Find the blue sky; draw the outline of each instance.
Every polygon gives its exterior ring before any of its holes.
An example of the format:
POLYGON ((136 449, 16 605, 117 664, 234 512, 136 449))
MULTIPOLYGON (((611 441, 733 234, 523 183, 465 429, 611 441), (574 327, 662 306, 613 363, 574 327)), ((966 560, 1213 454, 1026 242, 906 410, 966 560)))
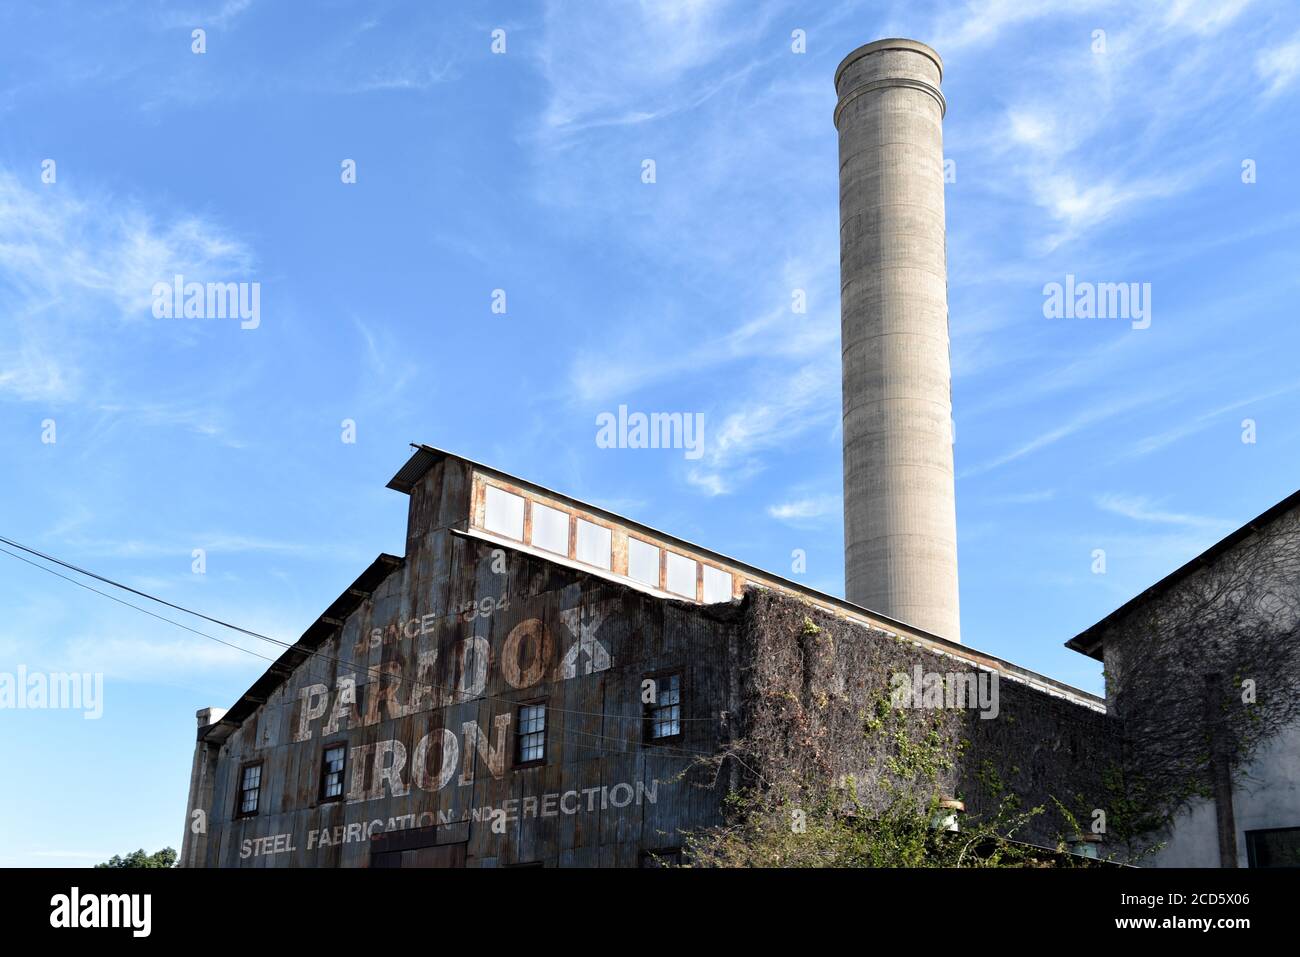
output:
MULTIPOLYGON (((1259 2, 739 3, 326 3, 311 6, 233 0, 224 4, 46 4, 0 8, 0 533, 176 601, 292 641, 380 551, 401 552, 407 500, 384 487, 416 440, 451 449, 782 574, 803 548, 810 586, 842 592, 837 163, 832 72, 850 49, 881 36, 914 36, 945 57, 948 248, 963 639, 969 644, 1097 692, 1101 669, 1061 643, 1292 490, 1297 484, 1300 225, 1295 116, 1300 95, 1300 8, 1259 2), (260 324, 154 318, 152 286, 179 273, 193 280, 260 283, 260 324), (618 408, 705 413, 705 454, 597 447, 595 416, 618 408), (1151 283, 1151 322, 1045 319, 1043 287, 1070 274, 1087 281, 1151 283), (192 53, 192 29, 206 29, 206 53, 192 53), (340 182, 343 160, 356 161, 357 183, 340 182), (194 548, 206 549, 206 574, 191 571, 194 548), (807 53, 791 52, 793 30, 806 30, 807 53), (792 290, 806 290, 807 313, 792 312, 792 290), (491 53, 492 30, 505 30, 506 53, 491 53), (506 290, 506 314, 491 312, 494 289, 506 290), (642 183, 643 160, 656 161, 656 183, 642 183), (356 422, 356 443, 341 441, 343 419, 356 422), (1106 574, 1093 574, 1094 549, 1106 551, 1106 574)), ((231 705, 265 663, 155 621, 0 555, 0 669, 104 672, 104 718, 88 722, 74 712, 0 711, 0 864, 87 864, 139 847, 179 846, 197 707, 231 705)))

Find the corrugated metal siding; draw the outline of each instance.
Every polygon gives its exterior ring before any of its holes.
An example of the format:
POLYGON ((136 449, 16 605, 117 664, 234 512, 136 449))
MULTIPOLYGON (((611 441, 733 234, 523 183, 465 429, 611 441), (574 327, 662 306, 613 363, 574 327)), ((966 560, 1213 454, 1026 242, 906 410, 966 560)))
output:
MULTIPOLYGON (((222 746, 206 864, 225 866, 366 866, 371 859, 370 834, 429 827, 417 837, 441 844, 465 843, 466 866, 501 866, 519 863, 637 865, 641 850, 680 844, 679 831, 719 821, 720 792, 679 778, 693 760, 689 754, 642 746, 641 680, 646 672, 681 666, 688 691, 685 713, 693 718, 675 749, 709 753, 716 749, 726 623, 700 616, 699 609, 668 602, 519 552, 501 551, 505 574, 492 571, 497 548, 450 532, 468 520, 470 483, 463 467, 448 459, 426 472, 412 492, 408 559, 344 618, 345 624, 239 725, 222 746), (406 754, 400 777, 407 794, 394 795, 389 786, 375 799, 320 803, 318 794, 323 747, 345 741, 350 751, 344 789, 352 791, 361 749, 397 741, 406 754), (457 652, 476 638, 488 643, 487 682, 482 695, 450 703, 392 717, 377 695, 390 687, 399 707, 410 703, 421 651, 438 651, 430 683, 449 690, 458 682, 457 652), (515 704, 538 698, 548 702, 547 759, 543 766, 512 769, 513 734, 504 735, 505 769, 494 775, 463 725, 473 721, 496 747, 496 722, 505 714, 513 732, 515 704), (529 621, 539 622, 551 645, 543 679, 530 687, 515 689, 506 678, 501 655, 512 630, 529 621), (414 785, 412 767, 420 740, 446 727, 459 738, 458 765, 447 786, 430 792, 414 785), (571 679, 556 673, 574 640, 574 615, 601 618, 593 634, 610 656, 610 667, 587 674, 583 655, 571 679), (246 761, 264 761, 260 813, 252 818, 234 818, 239 771, 246 761), (356 676, 357 706, 335 733, 324 736, 340 678, 356 676), (324 714, 309 722, 310 739, 293 741, 303 715, 305 690, 318 683, 331 689, 324 714), (490 812, 501 807, 512 811, 503 833, 494 832, 490 812), (246 842, 286 834, 265 853, 251 853, 246 842), (467 748, 472 748, 469 783, 461 783, 467 748), (483 598, 508 605, 480 613, 483 598), (317 839, 323 829, 332 840, 322 848, 317 839)), ((435 858, 402 852, 406 861, 435 858)), ((361 782, 374 784, 368 768, 361 782)))

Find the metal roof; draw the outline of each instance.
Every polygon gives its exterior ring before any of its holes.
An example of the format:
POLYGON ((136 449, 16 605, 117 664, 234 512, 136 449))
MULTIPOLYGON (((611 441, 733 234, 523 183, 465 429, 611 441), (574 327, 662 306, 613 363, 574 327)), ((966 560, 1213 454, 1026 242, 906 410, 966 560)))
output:
MULTIPOLYGON (((411 443, 414 452, 386 487, 408 493, 440 458, 452 458, 520 486, 540 492, 556 500, 604 517, 625 527, 641 531, 668 543, 710 558, 725 566, 771 582, 791 591, 834 606, 855 617, 869 618, 871 623, 906 636, 918 638, 938 651, 990 668, 1046 692, 1074 699, 1097 710, 1105 710, 1103 698, 965 644, 935 635, 921 628, 812 588, 804 584, 730 557, 608 510, 452 452, 423 444, 411 443)), ((515 543, 509 546, 533 554, 528 547, 515 543)), ((541 558, 554 561, 556 556, 535 552, 541 558)))
POLYGON ((304 662, 310 658, 317 648, 339 628, 350 614, 358 608, 391 573, 402 566, 404 559, 388 554, 381 554, 313 623, 294 644, 283 652, 238 700, 232 708, 216 723, 198 729, 198 739, 222 742, 235 730, 304 662))
MULTIPOLYGON (((997 670, 1010 678, 1098 710, 1104 710, 1104 702, 1100 697, 958 642, 941 637, 730 557, 487 465, 435 447, 412 443, 413 453, 386 487, 408 494, 433 465, 442 458, 454 458, 480 470, 543 493, 551 497, 715 559, 728 566, 837 607, 854 616, 870 618, 872 622, 933 645, 934 650, 997 670)), ((345 620, 392 572, 404 565, 404 558, 382 553, 313 623, 294 644, 281 655, 218 722, 198 729, 198 739, 221 743, 249 717, 345 620)), ((1300 491, 1234 535, 1241 535, 1274 513, 1280 514, 1290 504, 1300 503, 1300 491)), ((510 547, 533 555, 532 550, 516 543, 510 547)), ((1229 538, 1214 548, 1228 547, 1229 538)), ((542 558, 555 561, 555 556, 538 554, 542 558)))

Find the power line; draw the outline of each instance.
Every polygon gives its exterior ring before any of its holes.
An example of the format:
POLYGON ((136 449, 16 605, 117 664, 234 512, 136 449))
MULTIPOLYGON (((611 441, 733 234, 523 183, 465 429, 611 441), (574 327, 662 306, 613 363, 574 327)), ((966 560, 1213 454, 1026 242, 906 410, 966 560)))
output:
MULTIPOLYGON (((0 535, 1 542, 96 580, 174 609, 270 643, 287 650, 296 650, 312 658, 319 658, 363 672, 380 681, 394 678, 389 672, 345 660, 316 649, 311 649, 282 641, 165 600, 107 577, 72 564, 0 535)), ((195 629, 107 593, 0 547, 3 553, 111 600, 192 633, 274 664, 277 660, 195 629)), ((613 720, 646 721, 643 715, 624 715, 559 708, 547 706, 549 711, 613 720)), ((494 700, 516 705, 516 700, 504 696, 481 693, 473 698, 436 705, 424 710, 433 711, 453 707, 471 700, 494 700)), ((406 682, 404 678, 397 677, 398 684, 407 683, 413 688, 463 694, 463 689, 417 681, 406 682)), ((703 718, 678 717, 677 722, 710 722, 722 720, 719 716, 703 718)))
MULTIPOLYGON (((102 582, 183 612, 288 649, 296 648, 312 658, 319 657, 350 667, 355 665, 313 649, 301 648, 167 601, 0 536, 0 541, 102 582)), ((277 660, 183 624, 84 583, 1 547, 0 552, 96 594, 191 633, 272 663, 277 660)), ((597 753, 610 755, 644 753, 648 751, 660 752, 659 756, 679 759, 688 756, 716 757, 719 753, 664 744, 644 743, 639 750, 631 748, 617 750, 590 746, 597 753)), ((605 719, 645 721, 644 717, 548 707, 548 711, 605 719)), ((451 702, 429 708, 424 711, 442 710, 473 700, 499 700, 514 706, 517 702, 503 696, 484 693, 463 702, 451 702)), ((562 732, 601 740, 628 743, 626 738, 566 728, 562 732)), ((410 682, 413 687, 461 693, 461 689, 419 682, 410 682)), ((763 776, 734 754, 728 754, 739 764, 763 780, 763 776)), ((376 678, 392 677, 388 673, 365 667, 365 671, 376 678)), ((677 718, 677 722, 721 720, 717 718, 677 718)))
POLYGON ((0 536, 1 542, 80 574, 171 608, 262 640, 270 642, 287 648, 292 646, 284 642, 170 602, 122 583, 77 566, 2 536, 0 536))
POLYGON ((274 664, 275 660, 250 649, 228 642, 146 609, 112 595, 9 551, 8 549, 0 548, 0 552, 87 590, 91 591, 113 601, 175 626, 235 649, 255 656, 274 664))

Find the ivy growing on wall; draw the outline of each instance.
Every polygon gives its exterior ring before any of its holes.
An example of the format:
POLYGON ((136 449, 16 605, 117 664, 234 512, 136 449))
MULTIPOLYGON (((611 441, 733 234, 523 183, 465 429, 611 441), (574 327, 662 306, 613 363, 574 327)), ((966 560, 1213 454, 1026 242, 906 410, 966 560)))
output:
POLYGON ((894 676, 916 667, 944 674, 968 668, 964 663, 785 596, 751 591, 737 629, 738 705, 732 741, 712 762, 733 770, 726 825, 690 836, 689 857, 703 866, 1056 866, 1084 861, 1065 852, 1084 828, 1068 806, 1103 800, 1102 762, 1079 761, 1077 738, 1091 742, 1098 755, 1109 756, 1102 715, 1059 702, 1048 704, 1040 692, 1005 682, 1000 687, 1001 711, 989 722, 966 708, 915 708, 895 696, 894 676), (959 827, 955 832, 935 825, 955 813, 959 827), (943 802, 964 801, 966 814, 943 802))

